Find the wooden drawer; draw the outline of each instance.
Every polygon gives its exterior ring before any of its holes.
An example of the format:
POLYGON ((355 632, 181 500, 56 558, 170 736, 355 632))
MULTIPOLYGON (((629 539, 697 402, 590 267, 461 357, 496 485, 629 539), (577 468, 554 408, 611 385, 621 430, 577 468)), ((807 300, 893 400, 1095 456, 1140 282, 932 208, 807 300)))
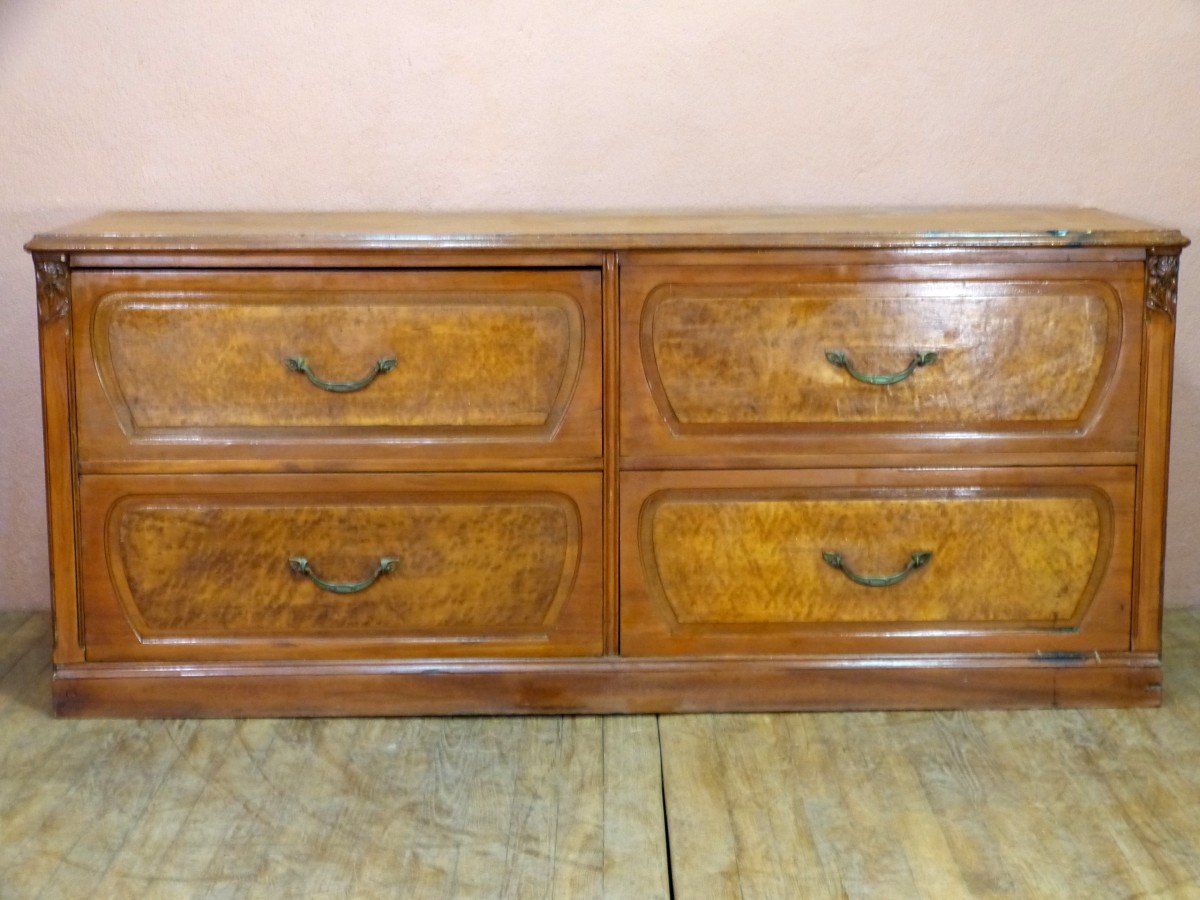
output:
POLYGON ((275 272, 78 272, 74 278, 80 457, 86 470, 124 462, 223 459, 336 460, 339 468, 367 468, 422 461, 455 465, 479 459, 509 467, 593 467, 601 452, 599 271, 579 270, 275 272))
POLYGON ((84 640, 88 660, 273 659, 592 655, 601 652, 601 486, 599 474, 507 474, 503 475, 309 476, 85 476, 81 486, 84 640))
POLYGON ((628 473, 622 476, 622 655, 987 651, 1041 652, 1129 650, 1134 471, 1123 467, 1077 469, 979 470, 864 470, 628 473))
POLYGON ((766 458, 800 454, 819 464, 843 465, 846 453, 1100 451, 1126 455, 1106 461, 1132 462, 1135 449, 1142 320, 1142 266, 1134 264, 1061 262, 1056 264, 791 266, 635 266, 622 270, 622 455, 640 467, 666 466, 685 456, 690 463, 734 468, 766 458))

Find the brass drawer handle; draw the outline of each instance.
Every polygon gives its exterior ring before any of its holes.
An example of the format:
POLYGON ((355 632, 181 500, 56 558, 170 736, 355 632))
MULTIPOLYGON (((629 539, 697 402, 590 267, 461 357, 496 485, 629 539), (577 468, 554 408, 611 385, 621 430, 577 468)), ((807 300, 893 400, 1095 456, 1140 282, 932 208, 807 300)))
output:
POLYGON ((855 368, 844 350, 828 350, 824 352, 828 361, 837 367, 843 368, 855 379, 866 384, 879 385, 888 385, 900 382, 908 378, 917 369, 933 363, 937 360, 938 354, 934 351, 915 351, 912 360, 904 370, 890 374, 869 374, 860 372, 855 368))
POLYGON ((325 381, 314 374, 305 357, 294 356, 285 358, 284 363, 292 371, 304 374, 313 385, 323 390, 338 393, 346 393, 359 391, 371 384, 378 376, 392 370, 396 367, 397 361, 395 357, 380 358, 375 364, 371 372, 358 380, 345 382, 325 381))
POLYGON ((899 572, 886 576, 865 576, 857 574, 846 564, 840 553, 833 551, 824 551, 822 555, 825 562, 833 568, 841 571, 852 581, 858 584, 871 587, 884 587, 896 584, 905 579, 911 572, 928 564, 933 556, 932 551, 919 551, 913 552, 907 565, 899 572))
POLYGON ((325 581, 314 573, 306 557, 293 557, 288 560, 290 568, 296 573, 308 576, 321 590, 339 594, 349 594, 359 592, 371 586, 381 576, 394 570, 399 561, 395 558, 384 557, 380 559, 379 566, 371 576, 359 582, 347 583, 341 583, 325 581))

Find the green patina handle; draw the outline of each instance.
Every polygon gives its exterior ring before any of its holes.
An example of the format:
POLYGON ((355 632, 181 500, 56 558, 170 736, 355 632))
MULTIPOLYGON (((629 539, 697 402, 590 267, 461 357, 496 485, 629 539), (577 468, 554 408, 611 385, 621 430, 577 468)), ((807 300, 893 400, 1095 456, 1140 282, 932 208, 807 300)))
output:
POLYGON ((347 583, 328 582, 317 576, 312 570, 307 559, 303 557, 293 557, 288 560, 290 568, 295 572, 309 577, 313 583, 323 590, 338 594, 350 594, 364 590, 374 584, 377 579, 384 574, 392 572, 398 564, 399 559, 386 557, 380 559, 379 566, 371 576, 359 582, 347 583))
POLYGON ((932 551, 917 551, 912 553, 909 561, 903 570, 892 575, 875 577, 859 575, 846 565, 841 554, 834 551, 824 551, 822 555, 824 561, 833 568, 842 571, 844 575, 852 581, 858 584, 871 587, 884 587, 896 584, 903 580, 913 571, 924 566, 929 563, 933 555, 932 551))
POLYGON ((368 386, 380 375, 390 371, 396 367, 397 361, 395 357, 381 358, 376 362, 372 371, 362 378, 354 381, 344 382, 325 381, 314 374, 305 358, 297 356, 285 358, 284 363, 292 371, 304 374, 313 385, 323 390, 338 393, 347 393, 361 390, 368 386))
POLYGON ((861 382, 874 385, 888 385, 900 382, 908 378, 917 369, 933 363, 937 360, 938 354, 934 351, 915 351, 912 360, 904 370, 896 373, 879 375, 862 373, 855 368, 844 350, 826 350, 825 355, 827 360, 835 366, 845 369, 852 377, 861 382))

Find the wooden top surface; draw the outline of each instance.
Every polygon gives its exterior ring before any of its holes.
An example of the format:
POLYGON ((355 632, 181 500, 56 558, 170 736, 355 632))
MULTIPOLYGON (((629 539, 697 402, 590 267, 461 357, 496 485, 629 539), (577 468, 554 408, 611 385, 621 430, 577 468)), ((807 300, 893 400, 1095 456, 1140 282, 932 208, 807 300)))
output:
POLYGON ((695 248, 811 248, 970 247, 1181 246, 1188 242, 1178 231, 1095 209, 1034 207, 959 208, 891 209, 816 209, 808 211, 741 211, 689 213, 530 213, 282 212, 111 212, 35 236, 25 247, 32 251, 82 252, 119 251, 199 251, 460 248, 528 250, 695 248))

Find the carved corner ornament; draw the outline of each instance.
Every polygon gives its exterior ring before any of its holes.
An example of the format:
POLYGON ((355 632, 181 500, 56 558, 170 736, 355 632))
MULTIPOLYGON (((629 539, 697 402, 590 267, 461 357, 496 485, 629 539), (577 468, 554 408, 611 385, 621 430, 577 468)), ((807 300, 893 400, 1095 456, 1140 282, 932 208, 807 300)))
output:
POLYGON ((1146 307, 1150 310, 1163 312, 1174 322, 1176 312, 1178 284, 1179 253, 1160 254, 1151 249, 1147 259, 1146 307))
POLYGON ((42 324, 49 324, 66 315, 70 308, 70 271, 65 256, 55 255, 38 255, 34 259, 39 319, 42 324))

